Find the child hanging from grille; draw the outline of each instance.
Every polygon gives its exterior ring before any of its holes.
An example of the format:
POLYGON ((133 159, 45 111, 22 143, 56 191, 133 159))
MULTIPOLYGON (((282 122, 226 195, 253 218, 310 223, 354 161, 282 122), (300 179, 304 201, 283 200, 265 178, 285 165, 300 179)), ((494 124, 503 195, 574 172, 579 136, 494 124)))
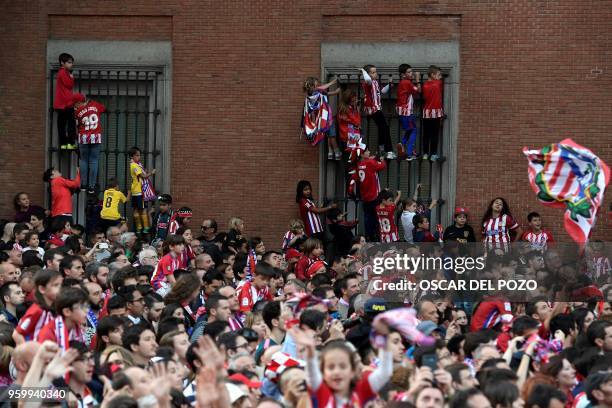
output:
POLYGON ((337 83, 337 78, 326 84, 320 85, 318 78, 312 77, 308 77, 303 85, 303 89, 306 94, 302 122, 302 132, 313 146, 317 144, 325 137, 327 137, 328 147, 328 160, 340 160, 342 155, 336 139, 336 134, 332 112, 328 100, 328 96, 340 93, 340 88, 328 92, 327 90, 332 86, 337 83))
POLYGON ((74 61, 74 57, 67 53, 61 53, 59 57, 60 68, 57 75, 56 82, 55 96, 53 102, 53 107, 57 114, 57 125, 59 144, 61 150, 76 150, 76 130, 74 114, 74 97, 73 93, 74 79, 72 72, 74 61))
POLYGON ((392 150, 390 131, 389 126, 382 110, 381 93, 386 94, 389 90, 393 80, 389 77, 389 83, 381 89, 379 84, 377 68, 373 65, 369 64, 360 69, 363 77, 362 87, 364 92, 364 113, 374 121, 378 129, 378 137, 379 151, 385 154, 385 159, 394 159, 397 157, 392 150))
POLYGON ((414 112, 414 99, 421 92, 420 77, 420 72, 413 73, 412 67, 407 64, 401 64, 399 67, 400 80, 397 92, 396 110, 398 114, 403 134, 401 142, 397 145, 399 159, 405 159, 409 161, 417 159, 416 145, 417 127, 414 112))
POLYGON ((149 217, 146 208, 148 202, 157 198, 151 182, 149 178, 155 174, 156 170, 147 171, 141 163, 141 150, 137 147, 133 147, 128 150, 128 155, 130 159, 131 193, 131 200, 133 211, 134 222, 136 233, 140 235, 149 233, 150 227, 149 217))
POLYGON ((439 159, 438 144, 440 131, 444 115, 443 106, 443 89, 442 72, 437 66, 431 65, 428 71, 428 78, 423 85, 422 89, 423 101, 423 127, 422 132, 423 136, 422 140, 423 150, 422 160, 430 159, 433 163, 439 159))

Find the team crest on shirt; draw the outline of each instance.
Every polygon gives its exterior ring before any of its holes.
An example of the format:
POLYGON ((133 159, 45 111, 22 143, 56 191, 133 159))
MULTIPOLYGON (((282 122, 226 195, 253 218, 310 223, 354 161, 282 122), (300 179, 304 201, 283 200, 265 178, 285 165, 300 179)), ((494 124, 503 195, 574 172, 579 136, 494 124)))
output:
POLYGON ((468 238, 469 234, 469 232, 468 231, 464 231, 464 237, 467 238, 468 238))

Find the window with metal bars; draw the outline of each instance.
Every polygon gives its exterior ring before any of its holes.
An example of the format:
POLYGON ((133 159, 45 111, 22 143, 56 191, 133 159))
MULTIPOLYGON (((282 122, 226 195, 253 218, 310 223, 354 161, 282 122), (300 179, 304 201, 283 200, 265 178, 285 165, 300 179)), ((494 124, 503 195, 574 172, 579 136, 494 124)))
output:
MULTIPOLYGON (((402 197, 412 197, 417 185, 421 186, 417 200, 427 207, 434 198, 442 199, 442 204, 445 197, 441 197, 443 178, 447 180, 450 176, 444 157, 447 156, 444 140, 448 135, 450 126, 448 122, 451 116, 447 114, 452 107, 452 96, 445 91, 444 98, 444 105, 446 116, 439 138, 438 151, 442 159, 435 162, 421 160, 422 99, 419 95, 414 102, 414 114, 417 120, 417 139, 416 146, 419 159, 414 161, 395 160, 387 161, 387 169, 379 173, 381 188, 385 188, 402 191, 402 197)), ((322 168, 323 192, 323 200, 327 202, 335 201, 345 210, 348 219, 359 219, 358 233, 363 233, 363 214, 359 200, 349 199, 346 194, 348 164, 345 156, 342 161, 327 160, 322 168)), ((390 128, 393 148, 401 141, 403 133, 396 110, 396 94, 399 77, 396 67, 377 66, 381 88, 392 78, 393 85, 387 94, 381 94, 382 108, 390 128)), ((337 75, 341 88, 350 87, 357 93, 360 100, 363 95, 361 84, 361 74, 355 68, 339 67, 325 67, 326 82, 331 81, 337 75)), ((378 130, 375 122, 362 114, 362 138, 370 150, 374 155, 378 150, 378 130)), ((431 225, 436 225, 442 218, 442 208, 440 204, 432 213, 431 225)), ((413 66, 413 72, 421 72, 421 83, 427 80, 427 66, 413 66)), ((441 67, 446 88, 449 68, 441 67)), ((332 106, 336 104, 336 98, 330 98, 332 106)), ((324 146, 324 157, 327 157, 327 146, 324 146)), ((338 111, 335 105, 334 112, 338 111)))
MULTIPOLYGON (((163 174, 165 137, 163 133, 165 105, 163 88, 164 84, 164 70, 160 67, 125 67, 79 66, 73 73, 75 81, 73 92, 77 92, 104 105, 107 111, 101 114, 102 134, 102 145, 99 157, 98 172, 96 184, 96 198, 100 198, 108 179, 112 177, 116 178, 122 191, 127 194, 130 184, 128 150, 135 145, 142 151, 141 160, 145 168, 158 170, 153 181, 157 191, 164 185, 163 174)), ((57 168, 67 177, 74 178, 78 164, 77 154, 70 151, 60 150, 57 132, 57 113, 52 109, 59 66, 52 66, 49 75, 49 117, 47 142, 48 164, 57 168)), ((74 195, 73 210, 73 217, 78 224, 90 224, 97 215, 87 211, 97 200, 88 199, 84 191, 74 195)), ((123 215, 131 216, 131 207, 125 204, 123 215)))

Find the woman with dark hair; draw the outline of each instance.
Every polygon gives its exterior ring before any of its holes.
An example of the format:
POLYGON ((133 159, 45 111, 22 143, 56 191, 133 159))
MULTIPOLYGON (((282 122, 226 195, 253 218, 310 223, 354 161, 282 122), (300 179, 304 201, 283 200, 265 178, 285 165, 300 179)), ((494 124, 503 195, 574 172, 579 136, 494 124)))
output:
POLYGON ((571 407, 573 403, 574 399, 572 391, 576 384, 576 371, 570 362, 561 354, 550 357, 549 361, 541 366, 539 373, 535 374, 526 381, 522 390, 524 398, 528 398, 536 384, 548 384, 556 387, 564 393, 567 399, 566 407, 571 407))
MULTIPOLYGON (((192 327, 195 323, 197 319, 197 311, 190 308, 190 304, 199 296, 202 281, 193 273, 187 273, 182 275, 178 278, 170 291, 164 298, 164 303, 167 305, 162 313, 162 317, 170 306, 178 304, 183 310, 184 319, 188 327, 192 327)), ((169 312, 168 317, 172 316, 172 312, 169 312)))
POLYGON ((506 252, 510 252, 510 243, 518 236, 520 236, 520 227, 514 218, 511 214, 510 209, 505 199, 501 197, 496 197, 490 202, 486 211, 482 219, 482 228, 483 240, 487 251, 500 249, 506 252))
POLYGON ((590 324, 595 320, 595 316, 592 311, 587 308, 581 307, 583 308, 578 308, 572 311, 571 315, 574 319, 576 323, 579 334, 582 333, 586 333, 587 330, 590 324))
POLYGON ((324 243, 324 227, 319 216, 320 215, 338 206, 334 203, 326 207, 317 207, 312 196, 312 186, 310 182, 306 180, 300 180, 297 185, 296 192, 296 201, 299 205, 300 218, 302 219, 305 227, 305 234, 309 237, 314 237, 319 239, 324 243))
POLYGON ((41 210, 44 214, 44 209, 41 207, 35 205, 31 205, 28 193, 24 192, 19 192, 14 196, 13 203, 16 213, 13 220, 17 223, 29 223, 31 214, 35 212, 40 212, 41 210))

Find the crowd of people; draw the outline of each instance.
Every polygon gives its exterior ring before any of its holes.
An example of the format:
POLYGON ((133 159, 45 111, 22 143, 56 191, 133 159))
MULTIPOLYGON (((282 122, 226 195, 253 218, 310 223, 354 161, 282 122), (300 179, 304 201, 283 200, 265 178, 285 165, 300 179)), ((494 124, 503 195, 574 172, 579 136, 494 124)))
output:
MULTIPOLYGON (((3 221, 0 245, 0 380, 2 405, 93 407, 285 407, 308 408, 389 407, 393 408, 612 407, 612 300, 606 290, 611 270, 603 243, 593 242, 588 248, 586 264, 556 248, 551 234, 542 227, 542 217, 536 212, 529 213, 523 229, 504 198, 496 197, 490 202, 475 233, 467 208, 457 206, 452 225, 430 232, 429 213, 437 202, 422 203, 417 194, 402 201, 401 192, 381 191, 376 174, 392 158, 388 149, 380 159, 370 157, 367 148, 356 152, 354 187, 364 206, 366 235, 355 235, 356 220, 347 220, 337 205, 320 206, 314 201, 312 185, 304 179, 296 187, 297 218, 288 221, 288 232, 276 242, 265 242, 238 217, 229 218, 225 229, 210 217, 195 225, 190 208, 173 209, 170 194, 155 195, 148 179, 156 174, 140 165, 140 150, 130 149, 131 186, 126 196, 114 180, 107 180, 98 217, 89 230, 73 221, 71 194, 78 189, 91 190, 92 162, 81 163, 81 176, 87 172, 86 181, 65 179, 55 168, 48 169, 42 177, 51 184, 50 210, 32 204, 26 192, 16 193, 14 219, 3 221), (393 269, 378 277, 372 274, 372 253, 393 257, 401 240, 413 256, 459 257, 467 254, 477 240, 487 253, 483 276, 519 274, 552 284, 522 303, 484 295, 465 299, 452 292, 389 295, 372 290, 372 281, 402 279, 406 271, 393 269), (33 388, 66 392, 38 403, 18 392, 33 388), (134 210, 132 223, 121 216, 121 204, 130 201, 134 210), (589 290, 575 292, 575 285, 589 290), (155 201, 154 212, 146 203, 155 201)), ((80 115, 70 103, 55 107, 62 113, 63 148, 72 149, 71 126, 79 129, 79 150, 83 141, 99 144, 78 120, 86 116, 88 128, 100 132, 98 115, 104 108, 93 103, 80 115)), ((73 57, 62 54, 60 80, 70 82, 73 57)), ((366 86, 378 87, 375 66, 363 69, 366 86)), ((438 279, 460 279, 453 271, 434 271, 438 279)), ((412 132, 406 134, 408 156, 413 156, 412 132)), ((405 79, 413 78, 409 68, 404 67, 405 79)), ((96 156, 95 146, 85 157, 96 156)))

